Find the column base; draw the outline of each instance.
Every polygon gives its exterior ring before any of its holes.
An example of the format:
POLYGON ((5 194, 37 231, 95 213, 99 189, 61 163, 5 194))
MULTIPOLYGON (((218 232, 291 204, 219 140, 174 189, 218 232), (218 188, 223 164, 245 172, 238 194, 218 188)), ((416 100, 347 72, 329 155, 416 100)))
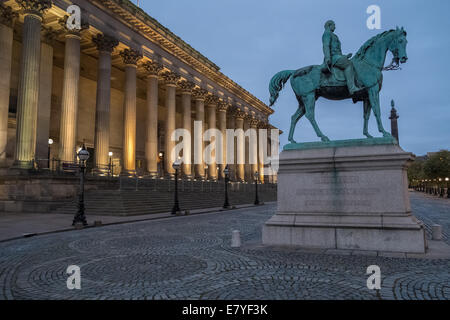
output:
POLYGON ((136 171, 134 170, 122 170, 122 173, 121 171, 120 176, 135 177, 136 175, 136 171))
POLYGON ((147 172, 145 175, 152 178, 157 178, 159 177, 159 173, 157 172, 147 172))
POLYGON ((11 169, 19 169, 28 170, 33 169, 35 168, 35 164, 33 160, 29 161, 15 160, 12 165, 11 169))

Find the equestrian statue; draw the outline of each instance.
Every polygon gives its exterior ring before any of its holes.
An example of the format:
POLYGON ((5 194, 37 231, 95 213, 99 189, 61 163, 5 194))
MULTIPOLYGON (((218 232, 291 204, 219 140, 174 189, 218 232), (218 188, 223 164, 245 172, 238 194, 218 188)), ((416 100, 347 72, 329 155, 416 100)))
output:
POLYGON ((364 108, 364 121, 363 134, 368 138, 373 138, 368 132, 368 122, 371 110, 375 115, 379 132, 385 137, 392 137, 383 127, 380 115, 379 93, 382 86, 382 70, 399 70, 399 63, 405 63, 408 59, 406 54, 407 34, 403 27, 383 32, 366 41, 352 58, 352 54, 343 55, 341 49, 341 43, 338 37, 334 32, 336 27, 334 21, 330 20, 325 23, 325 30, 322 37, 324 60, 322 65, 314 65, 295 70, 287 70, 279 72, 272 77, 269 87, 270 97, 270 107, 276 102, 280 92, 289 78, 299 104, 298 109, 291 118, 291 124, 288 139, 290 143, 296 143, 293 138, 295 127, 300 118, 305 115, 313 127, 317 135, 324 142, 330 142, 329 138, 322 133, 315 119, 314 113, 316 100, 320 97, 332 100, 340 100, 352 98, 354 103, 362 100, 364 108), (392 61, 389 66, 384 67, 388 50, 394 55, 392 61))

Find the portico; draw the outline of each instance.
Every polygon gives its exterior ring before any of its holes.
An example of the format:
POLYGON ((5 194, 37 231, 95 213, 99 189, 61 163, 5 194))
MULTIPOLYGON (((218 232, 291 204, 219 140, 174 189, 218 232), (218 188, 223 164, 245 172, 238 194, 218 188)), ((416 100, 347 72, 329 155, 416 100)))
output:
MULTIPOLYGON (((184 141, 183 156, 187 159, 182 168, 183 177, 215 180, 222 179, 227 157, 226 140, 216 146, 213 159, 205 173, 204 151, 210 143, 194 132, 194 121, 201 121, 201 134, 208 129, 217 129, 225 138, 226 129, 235 129, 269 127, 268 118, 273 110, 223 74, 218 67, 169 31, 162 33, 160 25, 133 5, 116 0, 102 1, 76 1, 82 10, 82 28, 69 30, 66 26, 68 2, 44 0, 9 0, 0 5, 0 67, 3 75, 0 81, 0 164, 6 168, 28 169, 45 167, 48 163, 46 142, 51 138, 54 142, 50 150, 50 158, 58 159, 59 163, 76 161, 76 151, 84 142, 93 160, 91 166, 99 175, 106 174, 110 160, 115 164, 114 174, 164 176, 172 176, 174 156, 173 152, 176 142, 172 138, 175 129, 183 128, 191 133, 191 141, 184 141)), ((255 170, 263 174, 262 154, 257 145, 249 145, 243 131, 236 134, 235 167, 235 179, 251 181, 255 170), (250 147, 253 165, 241 161, 248 157, 250 147)))

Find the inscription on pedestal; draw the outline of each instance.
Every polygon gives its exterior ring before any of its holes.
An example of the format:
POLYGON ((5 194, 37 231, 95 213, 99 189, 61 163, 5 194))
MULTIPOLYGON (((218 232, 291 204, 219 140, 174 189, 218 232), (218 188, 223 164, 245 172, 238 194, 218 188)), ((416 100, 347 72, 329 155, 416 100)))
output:
POLYGON ((323 209, 333 211, 346 211, 345 208, 361 208, 370 207, 372 204, 373 195, 380 193, 380 188, 368 187, 366 184, 362 183, 359 176, 341 176, 331 175, 323 176, 324 175, 310 179, 312 186, 311 188, 300 188, 296 190, 296 196, 302 200, 304 207, 315 209, 323 209))

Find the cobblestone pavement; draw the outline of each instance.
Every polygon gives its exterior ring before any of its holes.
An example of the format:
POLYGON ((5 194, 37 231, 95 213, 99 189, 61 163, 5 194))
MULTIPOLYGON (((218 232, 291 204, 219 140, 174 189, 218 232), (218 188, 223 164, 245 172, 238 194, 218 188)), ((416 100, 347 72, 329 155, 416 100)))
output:
MULTIPOLYGON (((41 236, 0 243, 0 299, 450 299, 450 260, 434 260, 326 254, 305 250, 261 246, 261 225, 274 213, 275 204, 255 208, 153 221, 116 225, 41 236), (375 264, 381 266, 382 290, 369 290, 366 286, 366 267, 375 264), (74 264, 81 267, 81 290, 68 290, 66 286, 66 267, 74 264), (231 232, 235 229, 241 230, 243 247, 236 249, 230 247, 231 232)), ((450 203, 427 198, 419 194, 412 194, 412 204, 416 214, 427 223, 438 221, 443 224, 445 233, 449 233, 450 217, 449 213, 450 203)))

